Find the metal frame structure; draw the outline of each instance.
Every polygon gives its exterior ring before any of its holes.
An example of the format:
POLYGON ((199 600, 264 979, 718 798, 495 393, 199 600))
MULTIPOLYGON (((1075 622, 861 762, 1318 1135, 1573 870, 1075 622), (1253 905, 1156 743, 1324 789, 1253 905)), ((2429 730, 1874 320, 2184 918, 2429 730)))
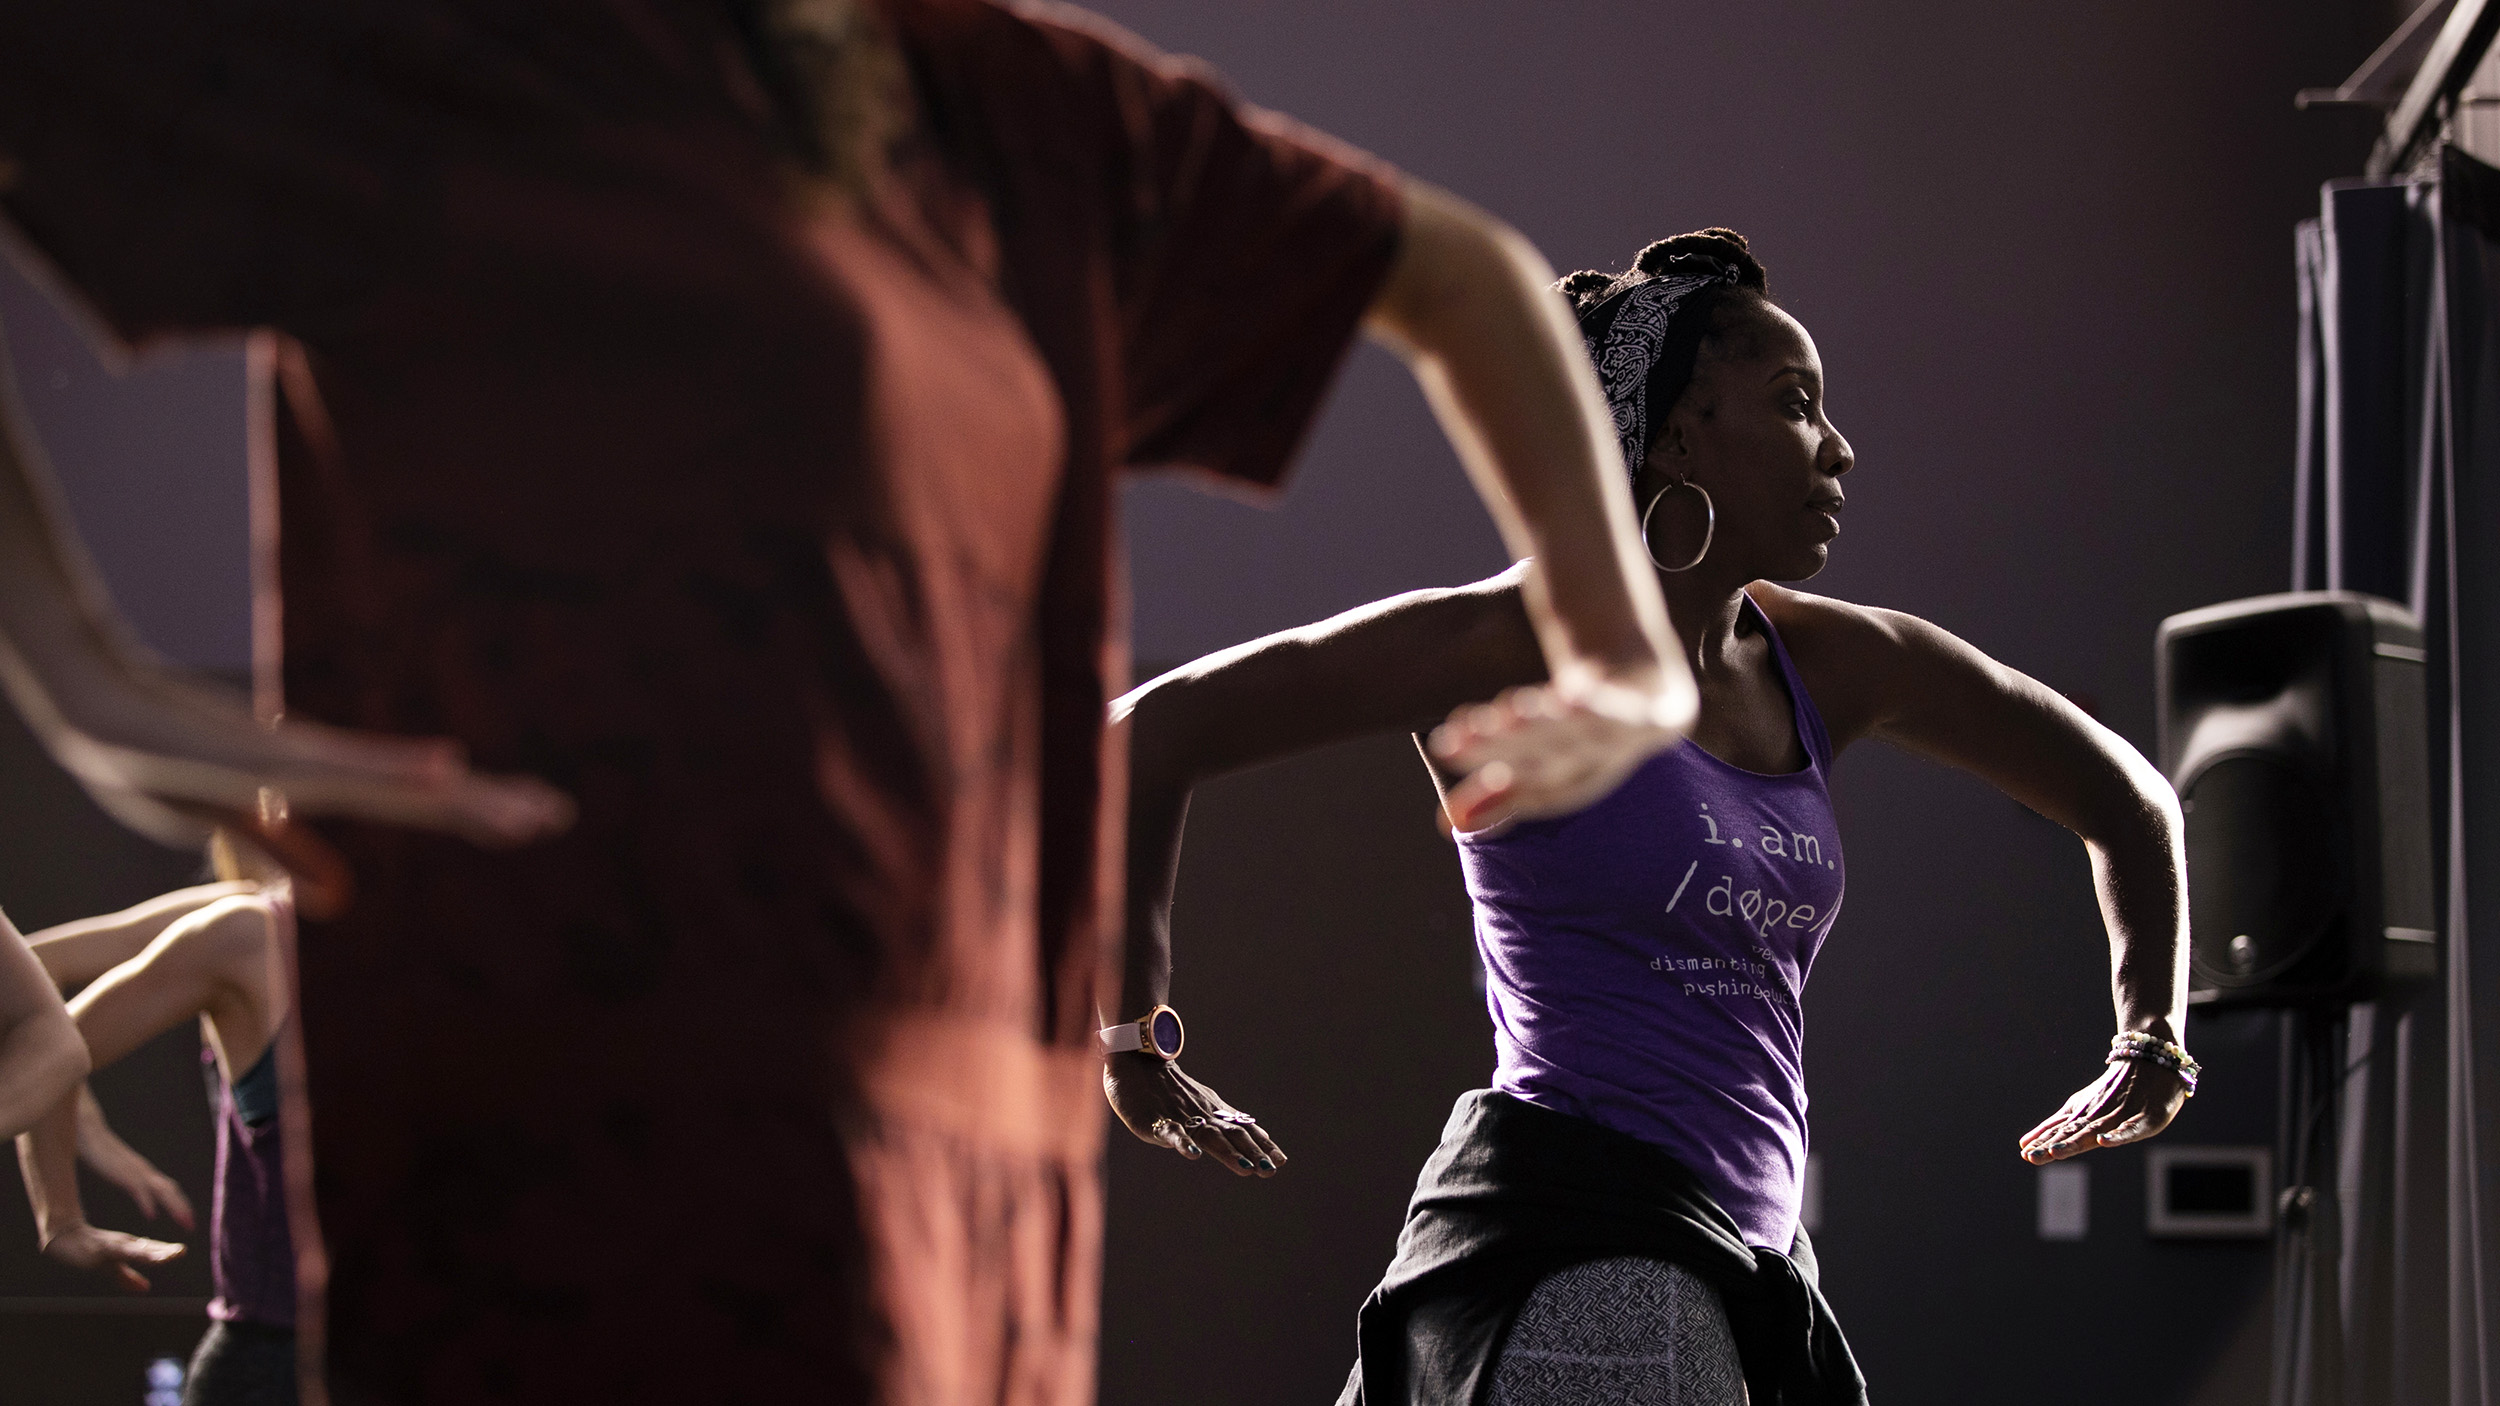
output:
POLYGON ((2382 178, 2407 171, 2433 147, 2456 109, 2458 98, 2500 32, 2500 4, 2492 0, 2456 0, 2393 110, 2365 168, 2371 177, 2382 178))

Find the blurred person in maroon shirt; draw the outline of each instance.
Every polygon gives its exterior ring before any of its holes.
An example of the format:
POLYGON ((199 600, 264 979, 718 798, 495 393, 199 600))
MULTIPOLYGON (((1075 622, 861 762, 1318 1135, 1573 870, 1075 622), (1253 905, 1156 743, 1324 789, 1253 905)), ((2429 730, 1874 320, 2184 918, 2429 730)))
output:
POLYGON ((1459 717, 1443 738, 1461 814, 1556 813, 1599 797, 1689 719, 1693 693, 1635 538, 1611 423, 1543 261, 1489 216, 1269 113, 1080 12, 963 0, 267 0, 216 6, 23 0, 0 13, 0 204, 34 262, 119 342, 248 328, 266 401, 262 719, 145 659, 91 581, 13 406, 0 481, 0 680, 58 758, 124 820, 176 841, 215 815, 305 863, 297 1050, 282 1050, 297 1159, 306 1355, 338 1402, 1090 1400, 1099 1232, 1100 1063, 1097 1002, 1116 909, 1121 753, 1103 714, 1126 678, 1113 497, 1120 469, 1181 464, 1242 485, 1278 484, 1352 336, 1366 325, 1407 355, 1529 577, 1552 682, 1459 717))

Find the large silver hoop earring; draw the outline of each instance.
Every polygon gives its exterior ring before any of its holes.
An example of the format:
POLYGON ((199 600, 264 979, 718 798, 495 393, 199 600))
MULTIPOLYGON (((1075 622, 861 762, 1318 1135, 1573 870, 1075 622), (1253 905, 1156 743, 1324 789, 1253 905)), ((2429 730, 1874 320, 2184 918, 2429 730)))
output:
POLYGON ((1692 570, 1704 560, 1710 548, 1715 532, 1715 505, 1707 491, 1688 477, 1682 477, 1672 481, 1655 495, 1641 516, 1640 529, 1645 551, 1656 568, 1662 572, 1674 574, 1692 570), (1701 495, 1705 510, 1705 529, 1702 542, 1690 561, 1680 565, 1669 565, 1658 560, 1649 537, 1650 521, 1660 503, 1672 492, 1680 488, 1687 488, 1701 495))

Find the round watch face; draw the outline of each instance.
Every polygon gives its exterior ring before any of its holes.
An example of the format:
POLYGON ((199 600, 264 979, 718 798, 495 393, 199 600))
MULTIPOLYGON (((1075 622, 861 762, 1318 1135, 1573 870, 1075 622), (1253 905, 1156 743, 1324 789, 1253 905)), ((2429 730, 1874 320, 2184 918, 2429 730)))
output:
POLYGON ((1167 1060, 1176 1058, 1181 1051, 1184 1037, 1182 1022, 1176 1011, 1167 1006, 1157 1008, 1149 1018, 1152 1050, 1167 1060))

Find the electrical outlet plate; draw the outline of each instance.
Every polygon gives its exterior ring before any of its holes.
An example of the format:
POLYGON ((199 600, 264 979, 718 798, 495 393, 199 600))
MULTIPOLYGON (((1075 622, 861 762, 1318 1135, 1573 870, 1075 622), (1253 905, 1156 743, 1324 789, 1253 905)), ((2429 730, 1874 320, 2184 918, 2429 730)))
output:
POLYGON ((2087 1238, 2089 1227, 2089 1191, 2090 1167, 2079 1162, 2060 1162, 2038 1168, 2037 1233, 2040 1239, 2054 1241, 2079 1241, 2087 1238))

